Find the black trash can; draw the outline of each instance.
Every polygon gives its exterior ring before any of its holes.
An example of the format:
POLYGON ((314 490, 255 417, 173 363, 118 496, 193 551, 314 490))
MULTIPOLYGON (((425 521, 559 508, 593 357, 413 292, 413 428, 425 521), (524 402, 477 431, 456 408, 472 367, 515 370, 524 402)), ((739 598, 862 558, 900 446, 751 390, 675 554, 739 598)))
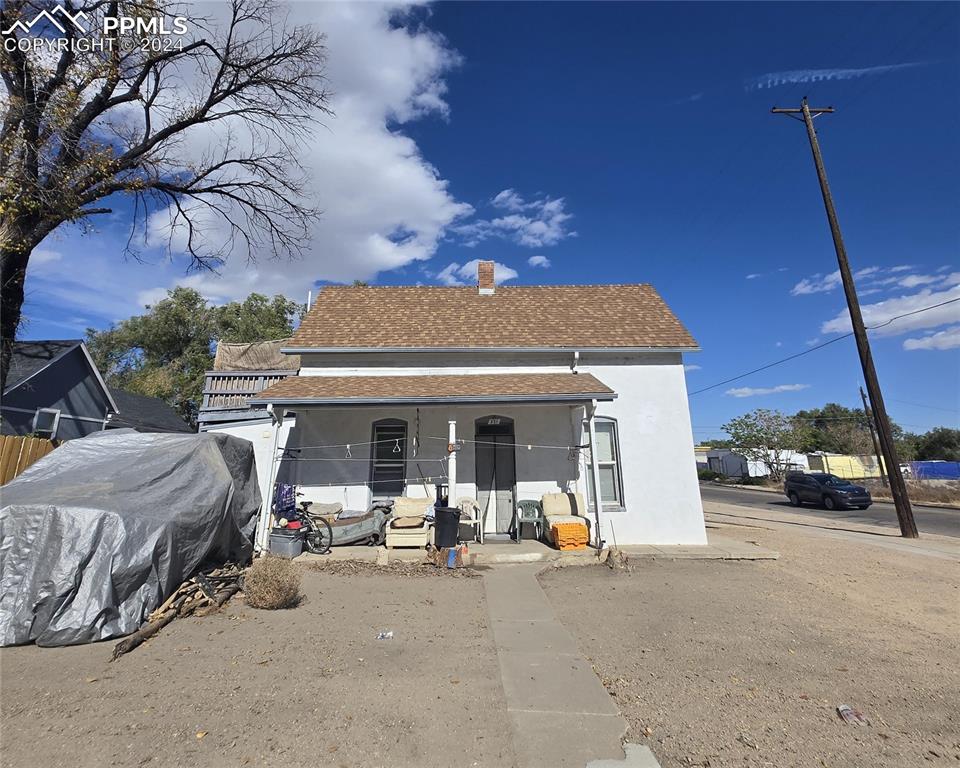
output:
POLYGON ((434 544, 437 548, 441 548, 446 547, 451 548, 457 545, 459 525, 460 510, 456 508, 444 507, 436 507, 435 511, 434 544))

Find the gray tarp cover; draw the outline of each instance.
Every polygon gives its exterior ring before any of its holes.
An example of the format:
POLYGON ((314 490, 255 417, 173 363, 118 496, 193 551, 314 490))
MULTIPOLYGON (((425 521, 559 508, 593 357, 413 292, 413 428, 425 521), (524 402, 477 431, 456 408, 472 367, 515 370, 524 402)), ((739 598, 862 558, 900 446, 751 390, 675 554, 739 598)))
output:
POLYGON ((138 433, 119 429, 67 442, 40 460, 0 491, 0 646, 33 642, 47 647, 88 642, 129 634, 204 561, 246 560, 251 552, 250 539, 261 502, 251 442, 220 434, 183 435, 138 433))

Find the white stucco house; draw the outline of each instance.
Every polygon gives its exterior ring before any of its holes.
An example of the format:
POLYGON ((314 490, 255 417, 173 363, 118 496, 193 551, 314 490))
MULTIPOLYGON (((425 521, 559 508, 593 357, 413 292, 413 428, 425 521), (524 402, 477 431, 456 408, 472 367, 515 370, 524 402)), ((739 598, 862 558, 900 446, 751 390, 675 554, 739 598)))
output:
POLYGON ((347 509, 366 509, 375 497, 433 496, 435 482, 449 483, 451 497, 474 496, 484 509, 486 534, 507 532, 516 502, 552 492, 581 492, 599 523, 599 537, 612 544, 705 544, 706 540, 695 465, 690 459, 693 446, 682 355, 699 347, 650 285, 495 286, 493 262, 480 262, 477 287, 325 286, 283 353, 300 357, 299 374, 285 376, 247 401, 251 408, 265 408, 273 421, 236 426, 259 444, 258 457, 270 456, 269 468, 259 467, 266 510, 274 482, 293 482, 308 500, 341 503, 347 509), (599 509, 593 489, 600 485, 599 509))

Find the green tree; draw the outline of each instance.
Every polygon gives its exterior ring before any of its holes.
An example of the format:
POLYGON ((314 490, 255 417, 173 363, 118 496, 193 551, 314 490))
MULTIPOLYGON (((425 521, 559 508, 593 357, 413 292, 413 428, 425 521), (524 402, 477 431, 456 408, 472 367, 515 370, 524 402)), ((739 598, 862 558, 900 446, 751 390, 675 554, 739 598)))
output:
POLYGON ((960 429, 956 429, 944 427, 938 427, 927 432, 917 438, 916 455, 916 460, 933 460, 960 461, 960 429))
POLYGON ((214 308, 212 310, 218 338, 226 342, 245 343, 283 338, 292 333, 291 319, 302 319, 306 306, 289 300, 282 296, 276 295, 272 299, 256 293, 250 295, 242 302, 234 302, 214 308))
POLYGON ((852 409, 836 403, 829 403, 822 407, 798 411, 794 416, 800 436, 800 450, 804 452, 824 451, 829 453, 850 454, 867 454, 873 452, 869 418, 862 409, 852 409))
POLYGON ((772 479, 781 480, 789 467, 789 453, 798 447, 801 437, 792 418, 780 412, 763 409, 759 409, 732 420, 722 427, 728 433, 737 451, 748 460, 763 463, 767 468, 772 479))
POLYGON ((896 432, 899 428, 894 425, 895 437, 895 445, 900 462, 917 460, 917 449, 921 436, 911 432, 901 430, 897 436, 896 432))
POLYGON ((302 316, 303 306, 279 296, 271 298, 253 293, 243 301, 212 307, 195 289, 177 288, 168 292, 167 298, 150 307, 145 314, 132 317, 103 330, 88 329, 86 343, 97 365, 111 386, 163 399, 193 423, 200 405, 205 372, 212 367, 216 340, 250 342, 283 338, 292 334, 294 318, 302 316))

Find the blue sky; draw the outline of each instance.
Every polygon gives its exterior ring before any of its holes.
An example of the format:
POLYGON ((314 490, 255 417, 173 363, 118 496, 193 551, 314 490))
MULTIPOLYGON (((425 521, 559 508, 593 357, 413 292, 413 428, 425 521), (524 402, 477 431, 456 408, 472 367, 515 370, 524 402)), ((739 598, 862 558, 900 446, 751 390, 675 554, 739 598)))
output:
MULTIPOLYGON (((657 287, 704 348, 688 357, 687 385, 692 392, 836 337, 844 331, 844 300, 834 276, 836 262, 802 124, 769 114, 772 105, 796 106, 803 95, 839 111, 816 122, 868 324, 960 295, 960 50, 960 5, 916 3, 801 4, 459 3, 408 7, 303 4, 291 6, 296 19, 315 23, 328 32, 335 117, 303 148, 312 190, 324 211, 305 259, 294 264, 236 259, 218 275, 185 275, 182 257, 164 255, 161 215, 140 262, 122 260, 128 212, 122 200, 92 234, 58 231, 44 243, 29 278, 26 337, 69 337, 127 316, 178 282, 196 286, 217 302, 255 291, 282 292, 301 301, 312 284, 361 278, 385 284, 469 282, 473 259, 495 259, 512 284, 650 282, 657 287)), ((912 431, 958 422, 960 383, 960 302, 893 323, 874 334, 874 353, 892 417, 912 431)), ((791 362, 690 398, 696 438, 718 436, 725 420, 759 406, 790 411, 834 401, 856 406, 861 375, 852 340, 844 340, 791 362)))

